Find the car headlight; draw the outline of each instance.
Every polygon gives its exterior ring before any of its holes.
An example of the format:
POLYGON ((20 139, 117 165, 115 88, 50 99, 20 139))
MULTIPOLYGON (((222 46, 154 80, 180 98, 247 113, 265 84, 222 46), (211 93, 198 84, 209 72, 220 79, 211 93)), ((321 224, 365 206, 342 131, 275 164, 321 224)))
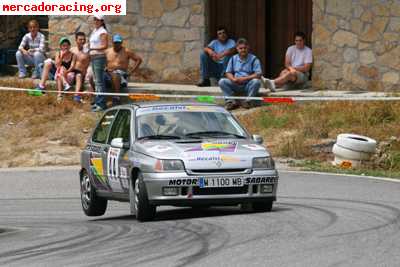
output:
POLYGON ((184 169, 184 165, 182 161, 180 160, 162 160, 158 159, 156 162, 155 167, 155 171, 159 172, 170 171, 183 171, 184 169))
POLYGON ((258 158, 253 158, 253 169, 275 169, 275 163, 272 157, 262 157, 258 158))

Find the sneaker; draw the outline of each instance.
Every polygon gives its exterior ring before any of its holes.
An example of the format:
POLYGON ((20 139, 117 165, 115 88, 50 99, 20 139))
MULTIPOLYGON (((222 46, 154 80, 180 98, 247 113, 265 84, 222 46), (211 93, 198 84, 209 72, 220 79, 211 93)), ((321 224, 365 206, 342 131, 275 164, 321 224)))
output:
POLYGON ((32 74, 31 79, 40 79, 39 75, 35 74, 32 74))
POLYGON ((262 79, 261 79, 265 87, 270 89, 271 92, 276 92, 276 89, 274 80, 272 80, 262 77, 262 79))
POLYGON ((91 111, 94 112, 100 112, 105 110, 101 107, 97 105, 93 105, 95 106, 92 106, 91 111))
POLYGON ((233 110, 237 108, 238 108, 239 105, 235 102, 230 101, 225 104, 225 109, 229 111, 233 110))
POLYGON ((211 86, 211 84, 209 79, 203 79, 205 80, 201 80, 197 85, 199 87, 207 87, 211 86))
POLYGON ((64 91, 69 91, 71 89, 71 85, 70 85, 67 83, 65 83, 64 86, 64 91))
POLYGON ((77 95, 76 94, 73 98, 74 101, 80 104, 83 103, 81 96, 77 95))
POLYGON ((20 74, 19 73, 18 78, 22 79, 26 78, 26 74, 20 74))

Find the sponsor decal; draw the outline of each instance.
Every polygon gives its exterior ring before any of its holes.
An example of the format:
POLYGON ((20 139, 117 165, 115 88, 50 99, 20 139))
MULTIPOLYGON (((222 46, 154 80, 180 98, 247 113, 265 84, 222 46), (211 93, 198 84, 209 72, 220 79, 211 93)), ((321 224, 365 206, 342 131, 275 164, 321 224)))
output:
POLYGON ((194 179, 173 179, 169 181, 169 186, 194 186, 198 185, 198 179, 196 178, 192 178, 194 179))
POLYGON ((138 116, 146 114, 158 113, 163 112, 163 113, 168 112, 179 112, 183 111, 194 112, 211 112, 228 113, 226 110, 221 107, 215 106, 200 106, 202 105, 196 106, 195 106, 173 105, 169 106, 162 106, 154 107, 142 108, 138 109, 136 115, 138 116))
POLYGON ((265 184, 276 183, 277 179, 277 177, 250 177, 245 179, 245 184, 265 184))
POLYGON ((101 183, 105 185, 107 184, 106 179, 103 172, 103 163, 101 158, 91 158, 90 161, 90 168, 93 174, 101 183))
POLYGON ((173 147, 161 145, 156 145, 158 146, 154 146, 148 149, 147 150, 151 152, 153 152, 162 153, 173 149, 171 148, 173 147))
POLYGON ((243 162, 247 161, 245 159, 241 159, 238 157, 226 155, 221 155, 219 151, 202 151, 199 153, 190 153, 186 152, 185 155, 189 160, 190 161, 214 161, 228 163, 236 163, 243 162))
POLYGON ((242 147, 246 148, 253 151, 261 150, 265 150, 266 149, 262 146, 257 144, 250 144, 246 145, 242 145, 242 147))
POLYGON ((235 152, 237 147, 237 142, 214 142, 212 143, 203 143, 193 148, 187 150, 184 152, 192 152, 209 151, 228 152, 235 152))
POLYGON ((86 146, 86 150, 96 153, 101 153, 102 151, 102 147, 100 146, 95 145, 91 144, 89 144, 86 146))

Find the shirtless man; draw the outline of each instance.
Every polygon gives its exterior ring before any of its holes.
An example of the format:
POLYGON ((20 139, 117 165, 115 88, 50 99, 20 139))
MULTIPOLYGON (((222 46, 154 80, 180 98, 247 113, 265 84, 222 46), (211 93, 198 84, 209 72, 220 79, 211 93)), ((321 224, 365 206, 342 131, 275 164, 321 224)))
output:
MULTIPOLYGON (((128 76, 137 70, 139 66, 142 62, 142 58, 134 53, 134 52, 122 46, 123 38, 118 34, 113 35, 113 47, 107 49, 105 53, 107 61, 106 70, 105 76, 106 82, 111 81, 111 86, 114 92, 119 94, 121 87, 126 87, 128 82, 127 81, 128 76), (132 66, 130 71, 128 71, 129 65, 129 60, 134 60, 134 65, 132 66)), ((117 96, 113 96, 113 105, 118 105, 120 102, 120 98, 117 96)))
POLYGON ((90 58, 88 49, 84 46, 86 42, 86 37, 84 33, 82 32, 77 32, 75 35, 76 47, 72 48, 71 50, 76 56, 76 60, 75 67, 73 71, 75 74, 76 89, 75 90, 74 101, 81 103, 82 102, 81 97, 79 93, 81 91, 84 81, 90 62, 90 58))

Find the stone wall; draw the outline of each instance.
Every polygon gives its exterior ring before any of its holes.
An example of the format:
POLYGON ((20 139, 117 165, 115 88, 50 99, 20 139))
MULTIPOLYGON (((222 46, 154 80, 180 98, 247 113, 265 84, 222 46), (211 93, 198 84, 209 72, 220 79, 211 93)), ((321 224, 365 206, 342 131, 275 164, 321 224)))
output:
MULTIPOLYGON (((139 73, 134 75, 133 80, 152 82, 194 82, 198 80, 199 72, 199 55, 205 41, 205 1, 201 0, 127 0, 127 16, 106 16, 107 29, 113 34, 118 33, 125 37, 124 45, 132 49, 143 58, 144 62, 141 66, 139 73)), ((67 35, 73 40, 73 34, 78 31, 90 33, 92 25, 92 18, 80 16, 70 17, 52 16, 49 21, 50 41, 51 48, 57 48, 59 37, 67 35)))
POLYGON ((393 90, 400 90, 399 84, 400 80, 399 72, 400 68, 400 0, 314 0, 313 9, 313 50, 315 62, 313 68, 313 85, 318 88, 338 90, 368 90, 372 91, 393 90))

